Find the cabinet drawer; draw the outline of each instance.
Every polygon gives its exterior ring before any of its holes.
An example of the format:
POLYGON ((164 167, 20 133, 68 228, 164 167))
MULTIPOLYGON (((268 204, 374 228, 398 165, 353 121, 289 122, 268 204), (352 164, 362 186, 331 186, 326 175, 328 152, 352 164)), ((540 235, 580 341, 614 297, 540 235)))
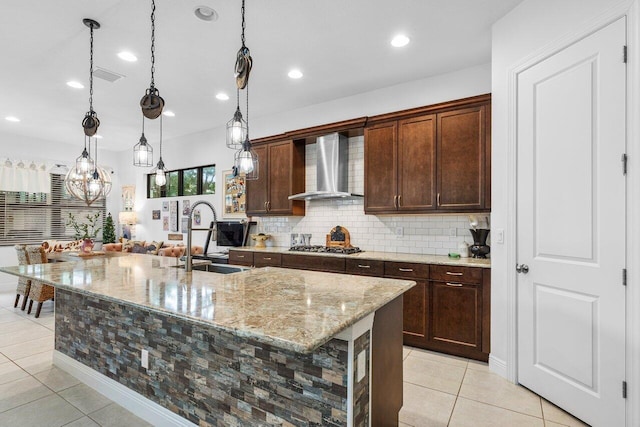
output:
POLYGON ((341 258, 326 256, 292 255, 294 254, 282 254, 282 267, 318 271, 344 273, 345 271, 345 259, 341 258))
POLYGON ((407 279, 412 279, 429 278, 429 264, 409 263, 386 261, 384 265, 384 275, 387 277, 393 277, 407 279))
POLYGON ((246 266, 253 266, 253 259, 254 255, 253 252, 245 251, 237 251, 229 250, 229 264, 241 265, 246 266))
POLYGON ((382 261, 359 259, 346 259, 345 261, 346 273, 351 274, 361 275, 382 277, 384 274, 384 262, 382 261))
POLYGON ((448 282, 461 283, 478 284, 482 283, 482 268, 454 266, 438 265, 432 265, 430 271, 430 279, 432 280, 448 282))
POLYGON ((280 267, 281 263, 282 254, 274 253, 262 253, 254 252, 253 257, 253 265, 256 267, 267 267, 265 266, 280 267))

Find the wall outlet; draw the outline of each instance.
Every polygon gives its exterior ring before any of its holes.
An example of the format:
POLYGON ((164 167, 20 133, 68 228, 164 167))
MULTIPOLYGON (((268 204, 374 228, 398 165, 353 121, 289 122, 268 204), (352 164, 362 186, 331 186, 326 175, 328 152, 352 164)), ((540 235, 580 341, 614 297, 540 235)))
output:
POLYGON ((403 227, 396 227, 396 236, 402 236, 404 235, 404 231, 403 227))
POLYGON ((455 228, 450 228, 449 231, 449 236, 452 237, 456 237, 457 235, 457 229, 455 228))
POLYGON ((141 365, 144 369, 148 369, 148 350, 142 349, 141 352, 141 365))
POLYGON ((361 381, 364 377, 366 373, 366 350, 362 350, 357 356, 356 381, 361 381))

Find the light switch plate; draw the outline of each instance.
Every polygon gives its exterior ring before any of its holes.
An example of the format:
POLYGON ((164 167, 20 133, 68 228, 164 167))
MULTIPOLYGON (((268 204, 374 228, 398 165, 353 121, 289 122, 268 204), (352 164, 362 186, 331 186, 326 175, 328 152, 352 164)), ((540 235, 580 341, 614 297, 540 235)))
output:
POLYGON ((501 244, 505 243, 504 242, 504 229, 496 229, 495 231, 496 243, 501 244))
POLYGON ((362 350, 358 355, 357 360, 357 370, 356 381, 360 381, 364 378, 366 371, 366 350, 362 350))

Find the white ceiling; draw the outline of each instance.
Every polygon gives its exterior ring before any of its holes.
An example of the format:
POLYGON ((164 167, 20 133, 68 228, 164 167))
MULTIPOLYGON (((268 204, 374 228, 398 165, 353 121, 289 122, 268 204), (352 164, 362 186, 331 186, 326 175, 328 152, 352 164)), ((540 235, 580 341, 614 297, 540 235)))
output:
MULTIPOLYGON (((250 81, 250 116, 261 116, 293 109, 489 62, 491 43, 491 25, 523 0, 328 0, 312 1, 290 0, 246 0, 246 44, 250 48, 254 63, 250 81), (399 49, 390 46, 390 40, 396 33, 406 33, 411 39, 410 45, 399 49), (289 80, 287 73, 291 67, 299 67, 305 75, 301 80, 289 80)), ((89 30, 81 21, 86 17, 97 20, 103 26, 94 33, 94 65, 127 76, 114 83, 94 78, 94 108, 100 119, 101 149, 120 151, 132 147, 140 136, 141 114, 138 104, 150 82, 150 0, 3 0, 0 6, 0 133, 22 135, 50 141, 82 144, 81 120, 88 109, 89 30), (140 59, 134 63, 124 62, 115 55, 122 50, 132 51, 140 59), (86 85, 84 90, 71 89, 65 83, 75 79, 86 85), (21 123, 10 123, 2 118, 11 115, 20 117, 21 123)), ((236 53, 240 46, 240 0, 156 0, 156 85, 175 117, 164 117, 164 137, 170 139, 224 125, 235 111, 235 82, 233 74, 236 53), (203 22, 194 16, 193 10, 204 3, 219 12, 218 22, 203 22), (217 92, 225 92, 232 98, 224 103, 215 98, 217 92)))

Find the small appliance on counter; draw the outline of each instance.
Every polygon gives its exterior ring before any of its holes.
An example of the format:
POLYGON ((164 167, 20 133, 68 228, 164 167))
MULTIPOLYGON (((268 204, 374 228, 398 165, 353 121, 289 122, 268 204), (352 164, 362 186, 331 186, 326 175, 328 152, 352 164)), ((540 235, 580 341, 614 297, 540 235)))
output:
POLYGON ((267 234, 260 233, 258 234, 252 234, 251 237, 256 243, 254 248, 266 248, 266 244, 265 243, 271 236, 267 234))
POLYGON ((469 250, 473 258, 485 259, 490 251, 490 247, 486 243, 490 230, 488 229, 469 229, 473 237, 474 243, 470 246, 469 250))

